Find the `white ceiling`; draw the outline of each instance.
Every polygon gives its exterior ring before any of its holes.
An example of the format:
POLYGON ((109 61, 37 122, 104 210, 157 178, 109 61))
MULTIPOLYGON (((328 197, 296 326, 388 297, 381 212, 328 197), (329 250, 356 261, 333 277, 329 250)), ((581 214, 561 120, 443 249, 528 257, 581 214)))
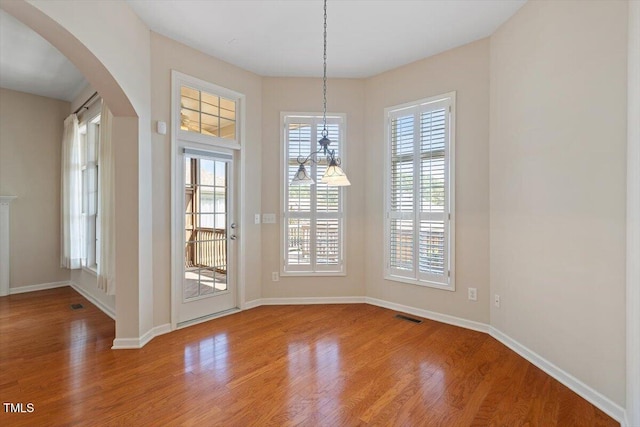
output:
POLYGON ((72 101, 87 84, 86 80, 77 68, 61 53, 38 34, 4 11, 0 10, 0 87, 68 101, 72 101))
MULTIPOLYGON (((243 68, 265 76, 322 76, 322 60, 323 2, 319 0, 222 0, 211 1, 193 0, 171 1, 127 0, 133 9, 152 30, 243 68)), ((368 77, 488 36, 519 9, 527 0, 328 0, 328 77, 368 77)))
MULTIPOLYGON (((322 76, 323 1, 319 0, 193 0, 171 1, 149 0, 127 0, 131 7, 152 30, 255 73, 266 76, 322 76)), ((526 0, 328 0, 328 77, 367 77, 488 36, 522 6, 526 0)), ((86 78, 61 53, 36 33, 0 9, 0 87, 71 101, 87 84, 86 78)))

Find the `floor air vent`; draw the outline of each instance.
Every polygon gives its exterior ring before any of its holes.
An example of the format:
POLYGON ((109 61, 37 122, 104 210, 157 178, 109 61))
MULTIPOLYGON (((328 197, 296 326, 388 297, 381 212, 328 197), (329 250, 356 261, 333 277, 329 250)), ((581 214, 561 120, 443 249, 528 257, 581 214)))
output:
POLYGON ((419 324, 420 323, 422 323, 422 320, 421 320, 403 315, 399 314, 398 314, 394 316, 396 317, 396 318, 407 321, 419 324))
POLYGON ((74 303, 76 304, 71 304, 71 306, 70 306, 72 310, 76 310, 83 309, 84 307, 83 305, 79 303, 74 303))

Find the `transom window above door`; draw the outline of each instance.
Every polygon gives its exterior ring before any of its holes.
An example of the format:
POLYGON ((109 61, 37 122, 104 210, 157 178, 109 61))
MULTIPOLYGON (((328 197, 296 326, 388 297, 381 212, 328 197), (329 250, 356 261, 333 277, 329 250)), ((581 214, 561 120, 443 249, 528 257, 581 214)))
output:
POLYGON ((182 85, 180 89, 180 130, 232 140, 236 139, 237 131, 236 127, 237 123, 236 116, 236 101, 219 96, 187 86, 182 85))

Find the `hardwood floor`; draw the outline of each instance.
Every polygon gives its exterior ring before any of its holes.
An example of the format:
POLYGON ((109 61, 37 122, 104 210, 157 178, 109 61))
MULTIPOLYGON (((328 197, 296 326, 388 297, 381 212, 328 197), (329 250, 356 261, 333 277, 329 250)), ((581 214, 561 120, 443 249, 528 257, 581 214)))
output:
POLYGON ((275 426, 290 425, 323 426, 391 425, 460 426, 612 426, 618 424, 608 416, 486 334, 426 320, 419 325, 394 318, 394 312, 369 305, 279 306, 260 307, 158 337, 140 350, 110 350, 114 335, 114 322, 69 287, 0 298, 0 395, 2 402, 34 404, 33 413, 0 413, 0 426, 94 425, 99 426, 275 426), (86 308, 74 312, 69 305, 80 301, 86 308))

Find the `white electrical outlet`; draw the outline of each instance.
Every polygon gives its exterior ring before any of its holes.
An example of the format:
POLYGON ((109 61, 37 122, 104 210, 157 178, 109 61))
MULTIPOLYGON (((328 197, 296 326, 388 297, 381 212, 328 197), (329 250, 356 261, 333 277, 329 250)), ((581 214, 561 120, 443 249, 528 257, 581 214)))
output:
POLYGON ((261 222, 261 215, 259 214, 255 214, 254 217, 254 224, 260 224, 261 222))
POLYGON ((477 288, 468 288, 468 299, 472 301, 477 301, 477 288))
POLYGON ((272 272, 272 281, 276 282, 279 281, 279 273, 277 272, 272 272))
POLYGON ((501 295, 495 294, 494 297, 494 303, 495 307, 500 308, 501 301, 500 296, 501 295))

